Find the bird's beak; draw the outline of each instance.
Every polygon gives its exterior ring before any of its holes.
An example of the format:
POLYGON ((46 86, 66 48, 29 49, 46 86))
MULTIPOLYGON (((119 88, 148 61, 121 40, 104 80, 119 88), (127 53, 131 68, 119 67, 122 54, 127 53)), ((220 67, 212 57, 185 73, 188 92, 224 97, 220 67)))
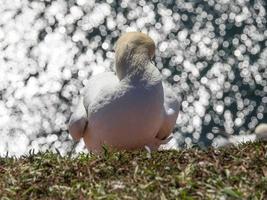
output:
POLYGON ((154 66, 155 64, 155 56, 153 56, 150 60, 150 61, 154 66))

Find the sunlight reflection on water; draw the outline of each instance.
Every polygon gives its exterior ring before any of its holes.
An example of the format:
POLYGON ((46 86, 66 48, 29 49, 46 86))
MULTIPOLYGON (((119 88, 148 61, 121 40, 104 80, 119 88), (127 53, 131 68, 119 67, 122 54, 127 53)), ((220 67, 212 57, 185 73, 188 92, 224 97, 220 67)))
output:
MULTIPOLYGON (((155 62, 156 66, 161 70, 164 80, 172 83, 176 91, 182 99, 180 112, 175 130, 177 138, 182 138, 188 145, 197 143, 201 146, 209 145, 221 134, 244 134, 252 132, 259 122, 267 122, 267 93, 266 2, 261 0, 251 3, 244 1, 233 2, 227 1, 218 2, 211 0, 186 2, 182 1, 172 4, 157 1, 147 2, 143 1, 137 2, 124 1, 118 6, 115 1, 100 2, 79 0, 75 2, 59 0, 53 1, 12 1, 4 0, 0 8, 0 67, 0 156, 5 156, 8 150, 9 155, 19 156, 32 149, 36 151, 54 150, 58 149, 63 155, 71 150, 73 143, 68 135, 66 124, 70 116, 71 106, 78 101, 77 97, 80 89, 86 84, 86 80, 92 75, 106 71, 114 70, 114 54, 113 47, 115 42, 122 32, 129 31, 141 31, 147 33, 155 40, 157 47, 155 62)), ((77 146, 75 151, 80 152, 83 148, 82 142, 77 146)), ((177 144, 182 142, 177 139, 177 144)))

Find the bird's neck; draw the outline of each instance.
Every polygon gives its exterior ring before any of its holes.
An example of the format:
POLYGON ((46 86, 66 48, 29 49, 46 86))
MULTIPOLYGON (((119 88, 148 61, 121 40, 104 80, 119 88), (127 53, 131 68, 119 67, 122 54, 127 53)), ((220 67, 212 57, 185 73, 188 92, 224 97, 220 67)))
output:
POLYGON ((157 68, 150 62, 149 62, 144 66, 134 67, 133 70, 129 71, 121 80, 121 81, 126 82, 130 85, 153 85, 157 84, 161 82, 161 74, 157 68))

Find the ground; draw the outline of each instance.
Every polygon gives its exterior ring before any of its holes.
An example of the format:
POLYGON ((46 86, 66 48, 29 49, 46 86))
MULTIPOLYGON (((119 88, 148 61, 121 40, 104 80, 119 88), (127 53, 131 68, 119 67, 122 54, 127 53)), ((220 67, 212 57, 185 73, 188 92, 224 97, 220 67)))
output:
POLYGON ((44 153, 32 154, 18 158, 0 158, 0 199, 267 199, 267 142, 255 143, 245 144, 238 147, 231 147, 219 149, 211 149, 203 150, 195 148, 178 151, 166 151, 149 153, 145 151, 125 152, 118 152, 116 153, 106 150, 104 154, 98 156, 87 154, 81 154, 77 157, 65 156, 49 152, 44 153))

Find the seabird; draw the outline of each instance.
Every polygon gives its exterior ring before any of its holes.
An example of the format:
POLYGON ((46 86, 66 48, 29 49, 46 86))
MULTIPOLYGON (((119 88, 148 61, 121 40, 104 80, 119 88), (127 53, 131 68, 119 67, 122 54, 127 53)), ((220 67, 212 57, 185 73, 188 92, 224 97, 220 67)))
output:
POLYGON ((78 104, 70 118, 68 129, 73 139, 77 141, 83 138, 85 144, 89 151, 96 152, 101 152, 104 144, 118 150, 128 150, 141 149, 146 146, 155 151, 162 144, 166 144, 171 133, 175 125, 178 116, 179 106, 178 98, 169 84, 162 82, 161 74, 152 61, 155 54, 155 42, 147 35, 140 32, 130 32, 122 35, 117 41, 115 51, 115 60, 116 74, 112 72, 104 72, 90 78, 86 86, 78 104))

